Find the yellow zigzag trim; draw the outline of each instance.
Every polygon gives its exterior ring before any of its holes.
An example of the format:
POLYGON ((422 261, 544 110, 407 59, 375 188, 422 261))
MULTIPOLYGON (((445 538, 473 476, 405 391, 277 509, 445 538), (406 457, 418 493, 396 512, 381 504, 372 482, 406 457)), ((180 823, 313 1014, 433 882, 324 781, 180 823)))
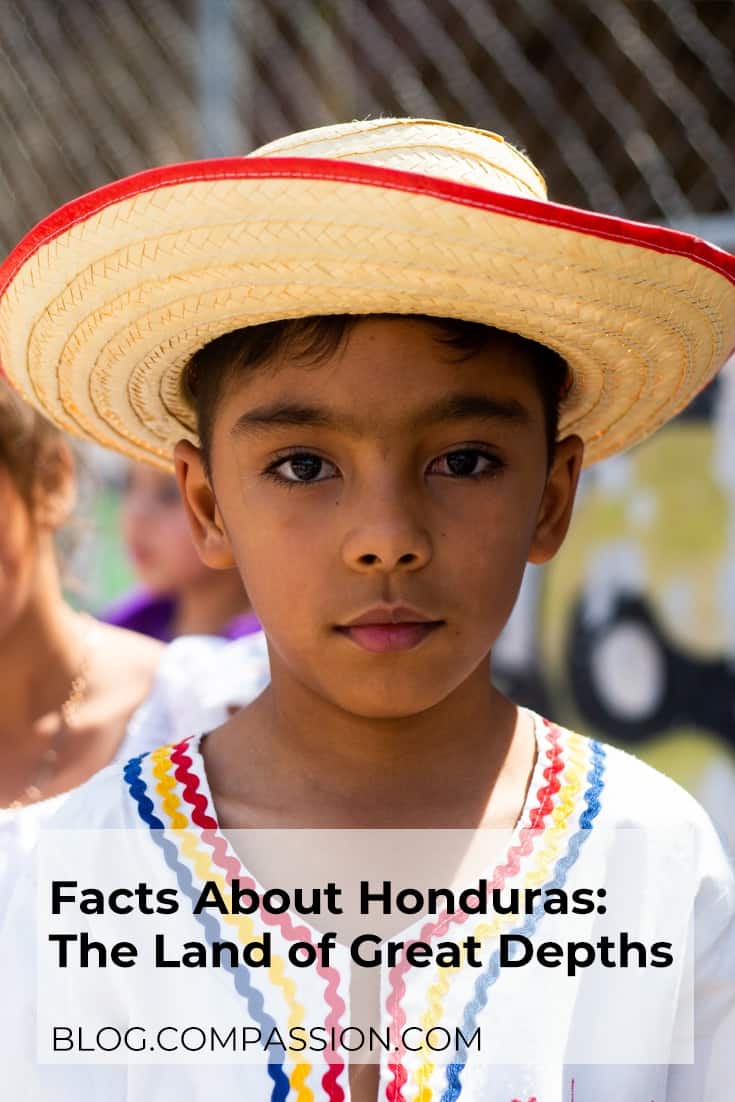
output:
MULTIPOLYGON (((523 887, 541 887, 549 879, 566 833, 569 818, 573 815, 587 765, 587 756, 584 739, 573 732, 566 732, 564 782, 557 795, 558 802, 551 815, 553 825, 544 830, 544 847, 537 854, 534 868, 527 873, 523 881, 523 887)), ((429 988, 427 994, 427 1010, 420 1020, 425 1033, 441 1022, 444 1014, 443 1002, 448 993, 452 976, 461 970, 461 965, 456 968, 442 969, 438 978, 429 988)), ((436 1065, 430 1060, 424 1060, 411 1078, 416 1091, 412 1102, 431 1102, 433 1093, 429 1085, 436 1065)), ((474 938, 487 940, 496 936, 515 921, 515 915, 502 915, 489 922, 480 922, 473 931, 474 938)), ((419 1051, 423 1053, 429 1051, 424 1043, 419 1051)))
MULTIPOLYGON (((156 790, 162 799, 161 806, 172 819, 171 828, 180 839, 180 853, 191 862, 199 880, 214 881, 224 897, 229 889, 226 880, 214 866, 208 854, 198 849, 198 837, 184 827, 190 826, 188 818, 181 810, 182 802, 174 790, 177 782, 170 774, 172 764, 170 757, 171 747, 163 747, 152 752, 150 756, 154 764, 152 774, 157 780, 156 790)), ((281 988, 289 1010, 288 1029, 302 1025, 304 1017, 304 1007, 296 1000, 296 984, 285 975, 284 959, 274 955, 270 968, 266 970, 273 985, 281 988)), ((296 1102, 313 1102, 315 1096, 306 1083, 312 1069, 311 1063, 298 1062, 289 1075, 290 1087, 296 1091, 296 1102)), ((256 941, 254 925, 250 916, 226 914, 221 916, 224 922, 233 927, 241 944, 256 941)))

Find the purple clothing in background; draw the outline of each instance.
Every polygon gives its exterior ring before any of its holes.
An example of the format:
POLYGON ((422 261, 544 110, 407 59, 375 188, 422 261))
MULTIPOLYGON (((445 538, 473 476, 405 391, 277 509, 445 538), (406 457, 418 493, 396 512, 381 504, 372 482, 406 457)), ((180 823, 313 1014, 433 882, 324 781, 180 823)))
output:
MULTIPOLYGON (((145 591, 138 591, 124 597, 98 617, 106 623, 144 634, 164 642, 172 641, 171 629, 175 612, 175 599, 166 597, 157 597, 145 591)), ((252 634, 260 629, 259 621, 253 613, 246 613, 233 617, 217 635, 231 641, 252 634)))

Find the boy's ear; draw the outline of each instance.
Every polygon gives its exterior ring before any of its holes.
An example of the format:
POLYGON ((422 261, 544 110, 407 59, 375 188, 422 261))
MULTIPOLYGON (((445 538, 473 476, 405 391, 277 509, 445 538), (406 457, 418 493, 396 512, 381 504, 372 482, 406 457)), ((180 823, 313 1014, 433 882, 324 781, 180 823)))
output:
POLYGON ((584 453, 584 442, 577 436, 572 435, 557 443, 554 456, 547 478, 537 519, 536 529, 528 558, 529 562, 539 564, 547 562, 556 554, 564 539, 569 525, 584 453))
POLYGON ((188 441, 180 440, 174 448, 175 472, 181 495, 187 514, 195 546, 203 563, 213 569, 229 569, 236 566, 230 543, 210 482, 206 474, 200 449, 188 441))
POLYGON ((37 460, 34 478, 33 497, 33 521, 38 528, 54 532, 66 523, 73 511, 77 497, 75 466, 73 454, 65 440, 60 439, 44 450, 37 460))

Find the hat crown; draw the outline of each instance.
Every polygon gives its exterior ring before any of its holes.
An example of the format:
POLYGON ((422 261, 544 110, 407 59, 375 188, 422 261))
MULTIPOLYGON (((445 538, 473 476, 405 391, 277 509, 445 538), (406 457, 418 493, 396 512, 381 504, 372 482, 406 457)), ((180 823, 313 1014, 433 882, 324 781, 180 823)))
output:
POLYGON ((544 179, 529 159, 500 136, 492 132, 435 120, 382 118, 374 120, 365 120, 316 128, 289 135, 260 147, 249 156, 256 157, 301 156, 352 161, 442 178, 526 198, 545 200, 547 195, 544 179))

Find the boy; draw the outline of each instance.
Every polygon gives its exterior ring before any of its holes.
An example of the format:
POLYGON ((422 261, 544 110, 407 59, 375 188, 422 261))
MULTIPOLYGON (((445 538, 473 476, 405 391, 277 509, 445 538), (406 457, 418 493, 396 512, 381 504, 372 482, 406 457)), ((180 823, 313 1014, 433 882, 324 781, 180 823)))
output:
MULTIPOLYGON (((626 756, 562 730, 505 700, 489 681, 487 661, 513 606, 526 561, 547 562, 564 540, 581 465, 633 444, 682 408, 723 362, 735 341, 735 260, 684 235, 551 205, 534 166, 492 134, 418 120, 378 120, 299 134, 247 158, 164 169, 112 186, 54 215, 8 259, 0 304, 3 368, 57 423, 163 467, 174 463, 199 553, 210 568, 237 566, 268 640, 272 684, 256 701, 219 729, 104 773, 68 804, 59 826, 132 827, 116 857, 134 852, 140 879, 152 882, 167 865, 191 900, 212 875, 258 886, 220 831, 236 828, 498 829, 513 831, 506 856, 485 868, 488 889, 611 890, 621 872, 641 925, 656 935, 695 916, 695 1063, 680 1063, 687 1014, 685 969, 658 988, 638 949, 640 1020, 630 1030, 630 989, 605 986, 621 959, 608 956, 594 982, 558 986, 500 956, 499 925, 461 910, 408 929, 428 943, 466 921, 488 949, 481 969, 406 968, 405 958, 380 966, 380 993, 359 971, 322 959, 319 974, 283 965, 294 929, 290 916, 255 916, 255 934, 273 926, 282 972, 240 967, 208 981, 253 1029, 350 1022, 350 1001, 374 1002, 378 1022, 397 1028, 377 1067, 353 1060, 338 1046, 324 1054, 267 1053, 267 1067, 196 1066, 43 1067, 13 1051, 7 1065, 38 1098, 75 1099, 92 1088, 109 1099, 210 1098, 214 1089, 252 1099, 455 1100, 562 1102, 719 1099, 732 1072, 735 906, 732 874, 702 811, 673 784, 626 756), (447 1062, 422 1049, 415 1059, 400 1026, 481 1026, 492 1056, 477 1060, 466 1038, 447 1062), (645 861, 615 859, 620 826, 644 838, 645 861)), ((11 979, 16 1049, 28 1052, 34 994, 11 979)), ((246 863, 277 885, 280 856, 253 843, 246 863)), ((554 921, 537 900, 510 925, 531 936, 554 921)), ((187 996, 174 970, 168 998, 173 1008, 187 996)), ((202 922, 209 942, 228 926, 209 915, 202 922)), ((22 940, 21 903, 5 932, 22 940)), ((17 951, 21 976, 32 949, 17 951)))

